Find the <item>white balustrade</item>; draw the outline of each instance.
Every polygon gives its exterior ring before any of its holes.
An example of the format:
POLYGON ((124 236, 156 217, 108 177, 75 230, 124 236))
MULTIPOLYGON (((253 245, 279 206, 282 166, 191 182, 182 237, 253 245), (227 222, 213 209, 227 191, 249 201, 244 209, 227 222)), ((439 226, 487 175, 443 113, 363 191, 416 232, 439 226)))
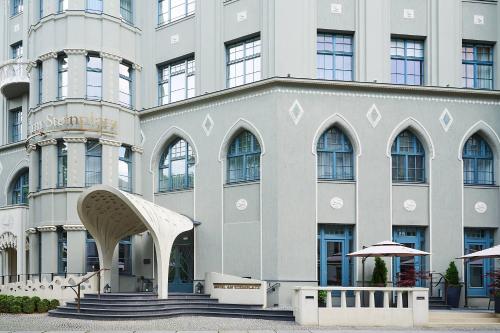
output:
POLYGON ((18 96, 28 91, 29 89, 29 83, 30 81, 28 71, 27 71, 29 63, 18 59, 13 59, 15 60, 10 60, 0 65, 0 89, 3 95, 9 98, 18 96))

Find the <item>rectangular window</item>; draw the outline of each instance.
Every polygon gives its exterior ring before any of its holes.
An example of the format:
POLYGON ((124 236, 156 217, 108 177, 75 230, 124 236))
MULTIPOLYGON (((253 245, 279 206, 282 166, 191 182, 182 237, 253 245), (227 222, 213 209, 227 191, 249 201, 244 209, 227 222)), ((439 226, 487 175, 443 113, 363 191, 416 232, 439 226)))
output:
POLYGON ((58 0, 58 12, 61 12, 59 13, 66 11, 68 8, 68 0, 58 0))
POLYGON ((353 35, 317 33, 317 75, 318 79, 332 80, 353 81, 353 35))
POLYGON ((40 190, 42 189, 42 148, 41 146, 38 150, 38 180, 37 189, 40 190))
POLYGON ((462 76, 463 80, 463 87, 467 88, 482 89, 493 89, 494 86, 493 81, 493 45, 471 44, 463 44, 462 51, 462 58, 463 72, 462 76))
POLYGON ((132 151, 130 147, 121 146, 119 152, 119 165, 118 169, 119 173, 119 188, 124 191, 132 192, 132 151))
POLYGON ((130 107, 132 106, 132 99, 133 79, 132 66, 124 63, 119 64, 119 101, 123 106, 130 107))
POLYGON ((11 0, 11 16, 14 16, 23 12, 23 0, 11 0))
POLYGON ((160 25, 175 21, 182 18, 190 15, 195 12, 195 0, 158 0, 158 24, 160 25))
POLYGON ((261 79, 261 41, 259 36, 248 40, 227 46, 227 86, 229 88, 257 81, 261 79))
POLYGON ((132 0, 120 0, 120 9, 121 17, 124 21, 129 23, 132 24, 133 22, 133 13, 132 0))
POLYGON ((90 12, 98 13, 102 13, 103 9, 103 0, 87 0, 87 5, 86 10, 90 12))
POLYGON ((102 99, 102 60, 99 56, 93 55, 88 55, 87 58, 87 99, 98 100, 102 99))
POLYGON ((391 39, 391 82, 394 84, 419 85, 423 85, 424 79, 424 42, 419 40, 403 39, 391 39))
POLYGON ((68 91, 68 59, 66 55, 63 55, 58 57, 58 99, 64 99, 67 97, 68 91))
POLYGON ((68 172, 67 156, 68 150, 67 143, 63 141, 59 141, 57 145, 57 156, 58 160, 57 171, 57 185, 60 189, 67 186, 67 170, 68 172))
POLYGON ((44 15, 44 2, 43 0, 39 0, 39 18, 41 19, 44 15))
POLYGON ((37 65, 38 83, 38 103, 39 105, 43 103, 43 66, 42 62, 39 62, 37 65))
POLYGON ((11 45, 11 58, 13 59, 17 59, 22 57, 23 55, 23 46, 22 41, 20 41, 16 43, 11 45))
POLYGON ((102 183, 102 145, 98 141, 94 140, 89 140, 86 144, 86 149, 85 172, 85 186, 88 187, 102 183))
POLYGON ((89 232, 87 232, 86 243, 86 272, 91 272, 98 271, 100 268, 99 260, 99 256, 97 248, 95 241, 89 232))
POLYGON ((132 274, 132 259, 131 250, 132 246, 131 237, 129 236, 120 241, 119 244, 119 258, 118 262, 119 274, 130 275, 132 274))
POLYGON ((9 140, 10 143, 18 142, 21 140, 22 132, 22 108, 15 108, 17 109, 10 110, 9 113, 9 133, 10 131, 9 140))
POLYGON ((195 62, 194 58, 189 58, 178 62, 159 67, 159 81, 158 85, 159 105, 171 103, 193 97, 195 96, 195 62))
POLYGON ((67 272, 67 232, 60 227, 58 229, 58 273, 61 274, 66 274, 67 272))

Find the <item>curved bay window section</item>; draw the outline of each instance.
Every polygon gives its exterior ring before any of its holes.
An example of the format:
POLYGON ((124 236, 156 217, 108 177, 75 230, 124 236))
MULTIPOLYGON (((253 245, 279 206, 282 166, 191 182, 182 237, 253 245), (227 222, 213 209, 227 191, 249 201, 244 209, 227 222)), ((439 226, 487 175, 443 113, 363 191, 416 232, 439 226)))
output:
POLYGON ((119 189, 128 192, 132 192, 132 151, 130 147, 122 146, 119 149, 119 165, 118 169, 119 173, 119 189))
POLYGON ((63 188, 67 186, 67 170, 68 172, 67 155, 68 152, 67 147, 67 143, 63 141, 58 141, 57 148, 57 187, 59 188, 63 188))
POLYGON ((422 144, 414 134, 410 130, 405 130, 398 135, 392 146, 392 180, 396 183, 421 183, 425 182, 425 151, 422 144))
POLYGON ((227 184, 254 181, 260 181, 260 162, 261 148, 259 143, 255 136, 251 132, 244 130, 234 138, 229 147, 227 158, 227 184))
POLYGON ((195 159, 192 148, 186 140, 179 138, 170 144, 162 154, 159 165, 159 192, 164 192, 188 189, 194 188, 194 171, 195 159))
POLYGON ((15 180, 12 187, 11 196, 11 202, 13 205, 28 204, 29 182, 29 172, 26 170, 19 175, 15 180))
POLYGON ((349 181, 354 180, 353 161, 353 149, 349 139, 338 127, 331 127, 322 134, 317 144, 318 175, 318 179, 325 180, 344 180, 349 181))
POLYGON ((466 142, 463 149, 463 153, 462 157, 463 161, 463 168, 464 184, 469 185, 494 185, 494 162, 492 149, 484 139, 478 134, 473 134, 466 142))
POLYGON ((102 145, 96 140, 88 140, 86 144, 85 169, 85 186, 88 187, 102 183, 102 145))
POLYGON ((102 100, 102 58, 97 55, 91 54, 87 56, 86 78, 87 82, 86 95, 87 99, 94 100, 102 100))

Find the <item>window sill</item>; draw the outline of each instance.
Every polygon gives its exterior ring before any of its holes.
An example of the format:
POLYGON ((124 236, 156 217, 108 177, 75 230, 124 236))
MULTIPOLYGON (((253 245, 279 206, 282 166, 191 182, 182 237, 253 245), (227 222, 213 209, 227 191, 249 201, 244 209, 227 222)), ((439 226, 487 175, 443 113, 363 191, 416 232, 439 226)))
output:
POLYGON ((193 13, 186 16, 173 20, 169 22, 162 23, 158 23, 156 30, 157 31, 161 30, 170 26, 172 26, 185 21, 190 20, 188 19, 194 18, 195 14, 196 13, 193 13))
POLYGON ((464 188, 468 188, 483 189, 498 189, 499 187, 498 185, 494 184, 489 185, 487 184, 464 184, 464 188))
POLYGON ((338 184, 354 184, 357 182, 354 180, 347 180, 325 179, 319 179, 318 178, 317 183, 338 184))
POLYGON ((22 15, 23 13, 23 11, 18 12, 20 13, 11 14, 9 17, 9 19, 13 19, 18 17, 22 15))
POLYGON ((425 187, 429 187, 429 184, 424 182, 392 182, 392 185, 395 186, 410 186, 425 187))
POLYGON ((194 188, 182 188, 184 189, 172 190, 168 190, 155 192, 154 195, 163 195, 174 194, 178 193, 193 192, 194 190, 194 188))
POLYGON ((244 181, 228 183, 224 184, 224 188, 236 187, 240 186, 256 184, 260 184, 260 180, 251 180, 247 181, 244 181))

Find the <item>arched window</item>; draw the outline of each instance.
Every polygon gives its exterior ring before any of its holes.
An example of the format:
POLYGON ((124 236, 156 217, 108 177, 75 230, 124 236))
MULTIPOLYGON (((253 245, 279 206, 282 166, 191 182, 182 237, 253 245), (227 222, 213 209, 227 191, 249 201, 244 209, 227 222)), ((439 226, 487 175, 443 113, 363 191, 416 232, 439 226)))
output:
POLYGON ((317 145, 318 175, 318 179, 344 180, 354 180, 353 165, 353 151, 352 146, 347 136, 337 127, 331 127, 324 132, 319 139, 317 145))
POLYGON ((12 189, 12 204, 16 205, 17 204, 28 204, 29 181, 29 175, 28 171, 24 171, 26 172, 21 173, 15 181, 13 186, 12 189))
POLYGON ((234 138, 229 147, 227 158, 227 179, 228 183, 232 183, 250 181, 256 181, 260 179, 260 160, 261 148, 259 143, 255 136, 251 132, 244 130, 234 138))
POLYGON ((416 136, 410 130, 405 130, 398 135, 392 146, 392 180, 395 182, 425 182, 425 151, 422 145, 416 136))
POLYGON ((467 141, 463 149, 463 161, 464 183, 467 184, 474 184, 493 185, 494 183, 493 154, 491 149, 487 142, 478 134, 473 134, 467 141))
POLYGON ((192 188, 194 183, 194 169, 195 159, 192 148, 185 140, 179 138, 169 145, 167 149, 162 154, 159 165, 159 192, 172 191, 192 188))

